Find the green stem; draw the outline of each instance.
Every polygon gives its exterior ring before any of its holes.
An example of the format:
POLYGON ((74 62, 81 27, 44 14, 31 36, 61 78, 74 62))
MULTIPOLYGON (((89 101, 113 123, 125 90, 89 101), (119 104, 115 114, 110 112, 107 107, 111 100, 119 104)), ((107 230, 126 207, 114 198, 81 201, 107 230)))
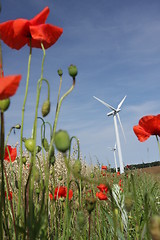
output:
POLYGON ((1 133, 0 144, 1 150, 0 148, 1 152, 1 174, 0 178, 1 184, 1 189, 0 206, 0 239, 3 239, 3 223, 2 218, 3 220, 2 210, 2 206, 5 206, 5 201, 4 184, 4 171, 3 167, 4 163, 3 164, 4 158, 4 115, 2 111, 1 113, 1 133))
POLYGON ((159 140, 157 135, 156 134, 156 139, 158 144, 159 152, 159 156, 160 154, 160 145, 159 140))
POLYGON ((54 142, 54 139, 57 125, 58 119, 59 114, 62 102, 67 96, 68 95, 72 92, 75 86, 75 78, 73 78, 73 83, 69 90, 62 96, 59 102, 57 109, 54 123, 53 128, 52 138, 51 141, 48 155, 48 159, 50 159, 51 154, 52 146, 54 142))
POLYGON ((60 76, 60 82, 58 94, 57 101, 57 103, 56 112, 58 107, 59 102, 60 90, 61 90, 62 80, 62 76, 60 76))
POLYGON ((65 154, 64 157, 64 158, 67 169, 67 194, 66 199, 65 212, 65 216, 63 232, 63 238, 64 240, 66 239, 68 240, 69 238, 69 193, 70 181, 69 177, 70 179, 70 169, 68 168, 69 162, 70 159, 68 157, 68 160, 65 154), (67 238, 66 235, 66 229, 67 231, 67 238))
POLYGON ((22 168, 23 164, 22 159, 22 155, 23 151, 22 146, 23 130, 24 126, 24 116, 25 108, 28 92, 29 81, 30 75, 31 58, 32 54, 32 48, 30 43, 30 50, 28 62, 28 66, 27 77, 26 84, 25 95, 23 104, 22 109, 22 118, 21 127, 20 144, 20 165, 19 178, 18 187, 19 185, 18 200, 18 218, 20 214, 21 202, 21 194, 22 178, 22 168))

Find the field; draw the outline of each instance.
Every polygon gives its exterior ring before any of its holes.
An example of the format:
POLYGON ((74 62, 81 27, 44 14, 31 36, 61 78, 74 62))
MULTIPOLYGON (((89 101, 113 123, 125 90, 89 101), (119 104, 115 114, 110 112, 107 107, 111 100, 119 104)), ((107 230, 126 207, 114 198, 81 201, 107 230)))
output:
MULTIPOLYGON (((6 122, 11 124, 11 117, 6 121, 6 112, 10 107, 10 98, 16 93, 22 78, 21 74, 4 76, 2 60, 2 50, 0 46, 0 126, 0 240, 67 240, 154 240, 160 240, 160 186, 159 181, 160 167, 155 167, 137 170, 127 170, 119 172, 113 172, 106 166, 102 166, 100 162, 95 165, 90 165, 81 157, 80 142, 78 137, 69 135, 67 129, 57 129, 60 110, 64 100, 74 89, 78 72, 77 66, 71 64, 68 68, 68 74, 72 84, 65 93, 61 93, 62 79, 63 72, 61 68, 56 71, 59 79, 59 87, 57 91, 57 100, 55 107, 51 109, 52 94, 50 94, 50 82, 45 78, 44 65, 46 54, 45 50, 51 47, 57 41, 63 32, 62 28, 45 23, 50 11, 46 6, 40 13, 30 20, 21 18, 0 23, 0 31, 1 39, 9 48, 19 50, 25 46, 29 48, 27 74, 24 92, 20 95, 25 97, 22 104, 21 123, 9 127, 10 131, 6 132, 6 122), (39 48, 42 55, 40 71, 40 77, 37 81, 37 91, 33 87, 33 83, 30 83, 31 64, 32 48, 39 48), (9 143, 11 134, 20 131, 19 141, 12 146, 9 143), (36 97, 35 107, 31 103, 31 98, 27 98, 29 89, 28 85, 32 87, 36 97), (47 88, 45 99, 40 110, 40 98, 44 83, 47 88), (33 126, 28 126, 24 118, 29 116, 33 112, 33 126), (30 136, 25 136, 24 129, 25 124, 32 131, 30 136), (52 122, 48 122, 46 117, 54 109, 52 122), (28 102, 30 107, 28 113, 26 106, 28 102), (48 134, 45 133, 48 126, 49 128, 48 134), (40 127, 37 127, 39 120, 40 127)), ((139 122, 141 126, 136 126, 136 132, 140 141, 144 141, 152 135, 156 135, 157 141, 160 134, 160 116, 149 116, 139 122)), ((113 108, 113 117, 120 111, 120 105, 117 110, 113 108)), ((13 110, 15 115, 20 110, 13 110)), ((9 58, 13 55, 9 53, 9 58)))

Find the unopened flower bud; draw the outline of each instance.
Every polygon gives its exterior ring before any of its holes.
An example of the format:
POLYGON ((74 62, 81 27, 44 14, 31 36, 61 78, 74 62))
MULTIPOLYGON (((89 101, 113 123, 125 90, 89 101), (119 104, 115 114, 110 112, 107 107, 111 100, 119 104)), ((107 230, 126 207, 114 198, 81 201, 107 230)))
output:
POLYGON ((71 64, 68 68, 69 75, 74 78, 75 78, 76 74, 77 76, 78 71, 76 66, 71 64))
POLYGON ((27 160, 25 156, 22 156, 22 161, 24 165, 26 164, 27 160))
POLYGON ((87 197, 85 200, 85 205, 87 210, 90 215, 91 213, 94 209, 96 204, 96 199, 92 197, 87 198, 89 197, 87 197))
POLYGON ((80 160, 78 159, 74 162, 73 167, 73 172, 76 176, 76 174, 80 174, 81 173, 82 165, 80 160))
POLYGON ((32 138, 28 138, 30 139, 26 139, 25 142, 25 146, 28 151, 33 153, 35 148, 35 140, 32 138))
POLYGON ((10 100, 8 97, 7 99, 1 100, 0 101, 0 109, 3 113, 4 112, 9 108, 10 104, 10 100))
POLYGON ((19 124, 18 124, 14 126, 14 128, 19 129, 21 129, 21 125, 19 124))
POLYGON ((90 177, 93 178, 94 178, 94 174, 95 173, 91 172, 90 177))
POLYGON ((59 151, 63 153, 65 153, 68 149, 69 151, 70 143, 70 138, 67 132, 68 131, 60 130, 57 132, 56 131, 55 138, 55 145, 58 151, 59 151))
POLYGON ((43 118, 44 117, 48 115, 50 111, 50 102, 51 101, 47 100, 43 103, 41 111, 42 113, 43 118))
POLYGON ((42 141, 42 145, 46 152, 50 151, 49 150, 49 146, 48 142, 46 138, 43 138, 42 141))
POLYGON ((37 145, 39 146, 36 146, 36 154, 38 154, 41 150, 41 146, 37 145))
POLYGON ((59 76, 62 76, 63 75, 63 71, 61 69, 57 69, 59 70, 57 71, 59 76))

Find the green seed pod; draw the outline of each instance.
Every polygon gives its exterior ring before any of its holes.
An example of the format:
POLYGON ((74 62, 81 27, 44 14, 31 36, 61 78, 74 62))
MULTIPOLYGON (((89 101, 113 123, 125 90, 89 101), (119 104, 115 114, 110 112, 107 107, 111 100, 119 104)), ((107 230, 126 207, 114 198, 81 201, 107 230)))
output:
POLYGON ((80 160, 78 159, 74 162, 73 167, 73 172, 76 176, 76 174, 80 174, 81 173, 82 165, 80 160))
POLYGON ((41 146, 37 145, 39 146, 36 146, 36 154, 38 154, 41 150, 41 146))
POLYGON ((48 115, 50 111, 50 102, 51 101, 47 100, 43 103, 41 111, 42 113, 43 118, 44 117, 48 115))
POLYGON ((64 178, 61 176, 62 175, 58 176, 58 180, 60 181, 64 178))
POLYGON ((51 162, 52 166, 54 166, 56 158, 55 160, 55 156, 52 156, 50 159, 50 164, 51 162))
POLYGON ((26 139, 25 142, 25 146, 28 151, 32 153, 34 152, 35 146, 35 140, 32 138, 28 138, 30 139, 26 139))
POLYGON ((9 108, 10 104, 10 100, 8 97, 7 99, 1 100, 0 101, 0 109, 3 113, 4 112, 9 108))
POLYGON ((77 214, 77 224, 80 230, 82 230, 84 227, 86 223, 86 217, 82 211, 79 211, 77 214))
POLYGON ((75 78, 76 74, 77 76, 78 71, 76 66, 71 64, 68 68, 69 75, 74 78, 75 78))
POLYGON ((14 126, 14 128, 19 129, 21 129, 21 125, 19 124, 18 124, 14 126))
POLYGON ((46 152, 50 151, 49 150, 49 146, 48 142, 46 138, 43 138, 42 141, 42 145, 46 152))
POLYGON ((94 209, 96 204, 96 199, 92 197, 88 198, 88 196, 85 200, 85 205, 87 210, 90 215, 91 213, 94 209))
POLYGON ((62 76, 63 75, 63 71, 61 69, 57 69, 59 70, 57 71, 59 76, 62 76))
POLYGON ((22 156, 22 161, 24 165, 26 164, 27 160, 25 156, 22 156))
POLYGON ((58 151, 63 152, 61 153, 65 153, 68 149, 69 151, 70 143, 70 138, 67 132, 68 131, 60 130, 59 131, 55 133, 55 145, 58 151))
POLYGON ((153 240, 159 240, 160 238, 160 215, 153 215, 150 220, 149 223, 149 229, 152 239, 153 240))
POLYGON ((124 202, 124 205, 127 212, 130 212, 132 208, 134 201, 133 202, 133 197, 132 193, 127 193, 129 194, 126 194, 124 202))
POLYGON ((94 178, 94 174, 95 173, 91 172, 90 177, 93 178, 94 178))

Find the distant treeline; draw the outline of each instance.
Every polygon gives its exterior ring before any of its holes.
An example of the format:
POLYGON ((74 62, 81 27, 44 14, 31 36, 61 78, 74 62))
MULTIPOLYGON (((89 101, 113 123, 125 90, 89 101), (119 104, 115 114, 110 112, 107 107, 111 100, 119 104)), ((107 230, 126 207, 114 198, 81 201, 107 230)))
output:
MULTIPOLYGON (((156 161, 154 162, 148 163, 134 164, 125 166, 125 170, 130 170, 144 168, 158 166, 160 166, 160 161, 156 161)), ((112 168, 111 167, 111 172, 114 172, 116 170, 112 168)), ((119 171, 120 171, 119 167, 118 170, 119 171)))

